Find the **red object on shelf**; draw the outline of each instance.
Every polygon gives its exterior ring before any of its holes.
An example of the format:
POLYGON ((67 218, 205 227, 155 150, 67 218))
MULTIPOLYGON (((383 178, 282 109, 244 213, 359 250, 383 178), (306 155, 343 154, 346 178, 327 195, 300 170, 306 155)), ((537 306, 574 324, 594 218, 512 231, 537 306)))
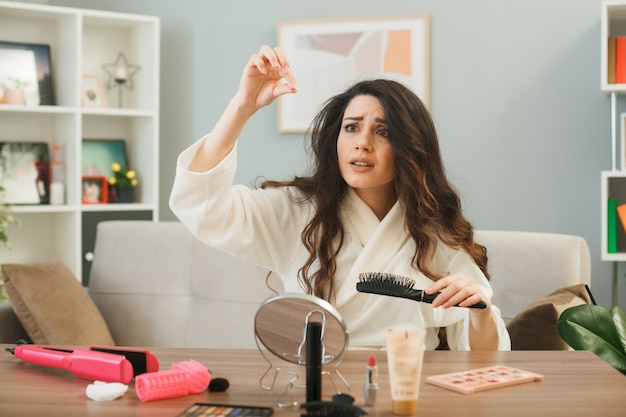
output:
POLYGON ((82 178, 82 204, 106 204, 108 201, 108 182, 106 176, 98 176, 84 175, 82 178))
POLYGON ((615 42, 615 83, 622 84, 626 83, 626 36, 617 36, 615 42))

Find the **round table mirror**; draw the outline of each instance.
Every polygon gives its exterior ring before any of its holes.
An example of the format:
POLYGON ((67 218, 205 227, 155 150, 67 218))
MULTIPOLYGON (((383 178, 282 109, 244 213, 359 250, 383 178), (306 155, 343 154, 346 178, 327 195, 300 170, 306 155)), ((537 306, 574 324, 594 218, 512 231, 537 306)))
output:
POLYGON ((334 362, 342 357, 348 344, 348 336, 344 322, 337 310, 325 300, 310 295, 287 293, 271 297, 262 303, 255 316, 255 335, 265 348, 275 355, 286 361, 302 365, 306 364, 306 337, 307 323, 314 322, 322 322, 322 364, 326 365, 334 362))

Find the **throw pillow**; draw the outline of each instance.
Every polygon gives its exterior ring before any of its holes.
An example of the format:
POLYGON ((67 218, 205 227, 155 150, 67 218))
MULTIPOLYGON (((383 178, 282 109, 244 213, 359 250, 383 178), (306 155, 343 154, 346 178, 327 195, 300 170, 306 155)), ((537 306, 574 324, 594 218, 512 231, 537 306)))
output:
POLYGON ((55 258, 44 262, 25 264, 3 264, 1 268, 7 294, 15 312, 33 343, 43 345, 115 345, 112 336, 102 316, 86 291, 67 267, 55 258))
POLYGON ((567 308, 582 304, 590 304, 590 296, 584 284, 580 284, 572 286, 564 287, 551 293, 532 304, 513 318, 507 326, 511 339, 511 346, 513 350, 569 350, 569 345, 560 337, 557 327, 557 322, 560 315, 567 308))

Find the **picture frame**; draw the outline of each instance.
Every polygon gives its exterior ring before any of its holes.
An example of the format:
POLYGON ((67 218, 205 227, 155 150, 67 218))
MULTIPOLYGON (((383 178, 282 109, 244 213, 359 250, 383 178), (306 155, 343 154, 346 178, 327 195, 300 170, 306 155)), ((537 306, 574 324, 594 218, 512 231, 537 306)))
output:
POLYGON ((82 194, 82 204, 106 204, 108 201, 108 182, 107 177, 99 175, 87 175, 82 177, 82 188, 81 186, 82 194))
POLYGON ((5 102, 6 91, 15 89, 23 91, 24 99, 22 103, 13 102, 8 104, 22 104, 30 106, 45 105, 56 105, 53 86, 52 68, 50 46, 46 44, 23 43, 15 42, 0 41, 0 98, 5 102))
POLYGON ((280 97, 278 103, 278 130, 285 133, 306 131, 322 104, 331 97, 357 81, 377 77, 393 79, 402 83, 414 91, 428 108, 430 99, 430 62, 429 16, 422 14, 417 15, 339 19, 283 21, 278 23, 277 32, 278 38, 277 43, 285 52, 297 80, 298 92, 280 97))
POLYGON ((128 159, 126 151, 126 144, 124 139, 83 139, 82 143, 81 158, 81 169, 82 175, 92 176, 95 175, 102 175, 106 177, 112 176, 112 172, 111 167, 112 163, 116 162, 123 166, 128 166, 128 159))
POLYGON ((81 103, 84 108, 106 108, 107 106, 106 96, 104 92, 102 81, 99 75, 95 74, 85 74, 82 76, 81 93, 81 103))
POLYGON ((26 205, 49 204, 49 147, 47 143, 41 142, 0 142, 0 182, 5 190, 1 197, 1 201, 6 204, 19 205, 26 205))

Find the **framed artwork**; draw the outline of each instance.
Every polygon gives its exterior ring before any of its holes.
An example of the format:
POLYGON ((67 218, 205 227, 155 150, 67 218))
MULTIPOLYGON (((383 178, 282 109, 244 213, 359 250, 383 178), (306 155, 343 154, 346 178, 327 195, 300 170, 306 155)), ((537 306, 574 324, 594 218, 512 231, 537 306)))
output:
POLYGON ((112 176, 111 164, 116 162, 123 166, 128 166, 125 141, 122 139, 83 139, 82 144, 81 166, 82 174, 87 176, 100 175, 107 177, 112 176))
POLYGON ((106 204, 108 200, 108 181, 106 176, 82 176, 82 204, 106 204))
POLYGON ((32 106, 41 105, 55 105, 55 100, 53 92, 52 70, 49 45, 10 42, 0 41, 0 92, 3 104, 20 104, 32 106), (18 101, 21 95, 22 103, 18 101))
POLYGON ((298 85, 298 93, 280 97, 278 104, 278 127, 281 132, 305 132, 318 110, 326 100, 359 80, 377 77, 393 79, 411 88, 428 107, 429 103, 429 19, 427 15, 409 15, 407 16, 321 20, 287 21, 277 23, 278 45, 284 49, 296 77, 298 85))
POLYGON ((49 204, 49 149, 47 143, 14 142, 0 142, 0 183, 6 189, 1 199, 4 203, 17 205, 36 204, 49 204))
POLYGON ((103 108, 107 107, 106 97, 104 93, 103 85, 100 76, 95 74, 84 74, 82 78, 81 95, 81 102, 83 107, 94 108, 103 108))

